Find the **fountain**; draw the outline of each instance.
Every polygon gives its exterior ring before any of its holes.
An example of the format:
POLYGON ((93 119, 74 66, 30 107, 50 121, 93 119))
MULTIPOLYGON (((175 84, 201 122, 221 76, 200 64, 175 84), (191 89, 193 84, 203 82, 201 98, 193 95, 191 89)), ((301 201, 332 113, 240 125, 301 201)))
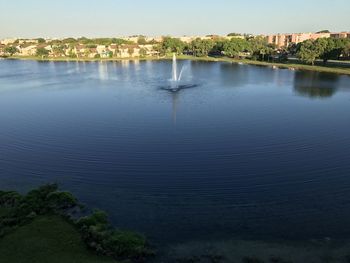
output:
POLYGON ((178 68, 176 55, 177 54, 173 53, 172 64, 172 75, 170 80, 169 78, 170 85, 165 85, 160 87, 161 89, 169 91, 174 93, 184 89, 193 88, 199 86, 196 84, 183 83, 182 78, 184 72, 187 67, 185 65, 183 66, 182 67, 179 74, 178 73, 178 68))
POLYGON ((173 57, 172 72, 171 87, 171 91, 176 91, 182 88, 180 84, 180 83, 184 69, 184 66, 182 67, 179 75, 176 73, 178 72, 177 67, 177 62, 176 55, 177 54, 173 53, 173 57))

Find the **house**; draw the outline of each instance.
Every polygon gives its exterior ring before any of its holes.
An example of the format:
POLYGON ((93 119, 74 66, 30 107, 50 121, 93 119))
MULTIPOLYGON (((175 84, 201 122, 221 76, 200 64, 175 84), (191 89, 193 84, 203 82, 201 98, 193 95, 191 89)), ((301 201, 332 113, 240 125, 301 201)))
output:
POLYGON ((88 57, 91 58, 95 58, 98 54, 98 52, 96 48, 89 48, 88 57))
POLYGON ((124 45, 119 46, 119 48, 116 54, 115 55, 120 58, 128 58, 139 57, 140 55, 140 49, 139 45, 134 44, 130 44, 128 45, 124 44, 124 45))
MULTIPOLYGON (((159 52, 154 49, 154 45, 146 44, 148 45, 139 45, 140 51, 143 50, 145 51, 145 55, 148 56, 159 56, 159 52)), ((141 55, 140 53, 139 55, 141 55)))
POLYGON ((24 45, 20 45, 18 49, 19 50, 19 54, 17 55, 24 56, 32 56, 36 55, 37 47, 36 45, 28 44, 22 44, 24 45))
POLYGON ((74 47, 74 48, 70 50, 71 53, 76 55, 78 57, 84 57, 86 53, 86 49, 85 45, 79 44, 75 46, 74 47))
POLYGON ((14 44, 17 40, 18 39, 5 39, 0 42, 0 43, 4 45, 14 44))
POLYGON ((0 44, 0 56, 4 56, 5 54, 4 49, 6 46, 2 44, 0 44))

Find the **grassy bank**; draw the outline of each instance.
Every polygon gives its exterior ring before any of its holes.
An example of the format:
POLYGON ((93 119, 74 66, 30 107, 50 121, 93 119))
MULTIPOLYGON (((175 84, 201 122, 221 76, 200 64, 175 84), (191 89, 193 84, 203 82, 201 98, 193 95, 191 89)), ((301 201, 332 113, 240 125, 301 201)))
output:
POLYGON ((110 223, 106 213, 97 210, 92 212, 82 207, 71 193, 59 191, 56 184, 49 184, 30 191, 25 196, 13 191, 0 192, 0 262, 33 262, 37 263, 46 262, 73 262, 77 263, 84 262, 114 262, 118 260, 125 260, 125 262, 143 262, 154 254, 153 250, 149 247, 145 238, 140 234, 126 230, 114 228, 110 223))
POLYGON ((20 227, 17 230, 1 239, 0 240, 0 262, 23 263, 33 262, 38 263, 63 263, 93 263, 104 262, 108 263, 117 262, 112 259, 107 257, 95 255, 92 251, 88 250, 75 227, 59 216, 51 215, 53 216, 42 216, 37 218, 30 223, 20 227))
MULTIPOLYGON (((350 75, 350 67, 343 66, 334 64, 322 65, 318 65, 312 66, 307 64, 286 62, 284 63, 270 62, 258 61, 246 59, 236 59, 225 57, 198 57, 186 55, 180 55, 176 57, 180 60, 205 61, 210 62, 219 62, 240 63, 252 65, 263 66, 275 67, 288 69, 295 70, 304 70, 320 72, 332 73, 350 75)), ((51 61, 74 62, 87 62, 110 61, 148 61, 169 60, 173 58, 171 56, 165 57, 156 57, 134 58, 124 58, 126 59, 118 58, 58 58, 48 58, 42 59, 34 56, 28 57, 15 56, 7 59, 33 60, 38 61, 51 61)))

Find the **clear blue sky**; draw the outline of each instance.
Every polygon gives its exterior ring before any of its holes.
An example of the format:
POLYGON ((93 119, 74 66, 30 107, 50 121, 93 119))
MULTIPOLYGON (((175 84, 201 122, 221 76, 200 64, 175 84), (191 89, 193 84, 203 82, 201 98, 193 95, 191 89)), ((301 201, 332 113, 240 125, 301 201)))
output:
POLYGON ((46 0, 0 0, 0 38, 11 37, 26 37, 105 36, 120 36, 138 34, 153 35, 153 36, 170 34, 179 36, 184 35, 225 34, 232 32, 261 33, 318 31, 324 29, 328 29, 332 31, 350 31, 350 0, 294 0, 290 1, 276 0, 177 0, 173 1, 161 0, 58 0, 54 1, 46 0))

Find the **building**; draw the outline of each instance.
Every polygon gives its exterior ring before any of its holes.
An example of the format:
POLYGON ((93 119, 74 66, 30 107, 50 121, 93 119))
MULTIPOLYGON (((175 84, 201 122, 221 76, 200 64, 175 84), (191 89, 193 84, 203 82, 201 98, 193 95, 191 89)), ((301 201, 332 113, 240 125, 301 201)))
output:
POLYGON ((16 39, 5 39, 1 41, 0 44, 6 45, 13 44, 18 40, 16 39))
POLYGON ((26 44, 22 45, 18 47, 19 53, 18 55, 25 56, 32 56, 36 55, 37 47, 37 45, 24 45, 26 44))
POLYGON ((268 43, 274 45, 278 48, 284 48, 288 47, 291 43, 297 44, 302 42, 306 40, 315 40, 321 38, 327 38, 331 37, 331 33, 294 33, 290 34, 284 34, 268 35, 267 38, 268 43))
POLYGON ((342 32, 338 33, 331 33, 331 37, 333 38, 342 39, 346 38, 350 39, 350 32, 342 32))

